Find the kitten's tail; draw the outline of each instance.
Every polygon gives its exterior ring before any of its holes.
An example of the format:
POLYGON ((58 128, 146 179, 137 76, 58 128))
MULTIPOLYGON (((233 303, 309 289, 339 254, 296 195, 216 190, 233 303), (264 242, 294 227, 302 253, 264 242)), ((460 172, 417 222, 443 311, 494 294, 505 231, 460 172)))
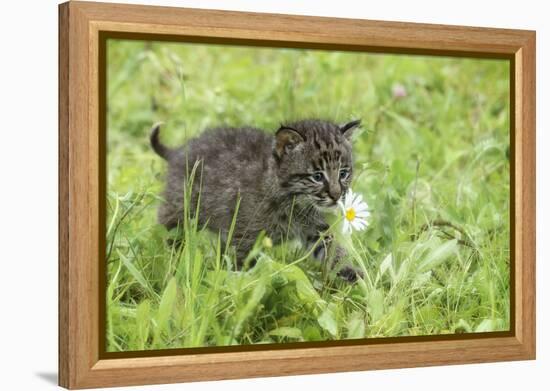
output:
POLYGON ((169 160, 170 157, 173 151, 172 149, 168 147, 161 143, 159 137, 160 131, 160 127, 162 123, 158 123, 153 126, 150 135, 150 142, 152 147, 155 152, 165 160, 169 160))

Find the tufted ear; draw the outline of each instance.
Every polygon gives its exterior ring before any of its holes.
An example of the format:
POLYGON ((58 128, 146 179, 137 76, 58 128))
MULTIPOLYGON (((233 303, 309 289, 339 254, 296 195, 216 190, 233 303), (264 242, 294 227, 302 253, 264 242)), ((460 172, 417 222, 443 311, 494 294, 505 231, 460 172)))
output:
POLYGON ((302 135, 299 134, 295 129, 284 126, 281 126, 276 133, 275 138, 276 138, 275 147, 275 154, 279 157, 291 150, 298 144, 305 141, 302 135))
POLYGON ((355 129, 357 129, 360 125, 362 120, 358 119, 345 124, 341 126, 340 125, 340 130, 343 135, 349 140, 351 141, 352 134, 353 134, 355 129))

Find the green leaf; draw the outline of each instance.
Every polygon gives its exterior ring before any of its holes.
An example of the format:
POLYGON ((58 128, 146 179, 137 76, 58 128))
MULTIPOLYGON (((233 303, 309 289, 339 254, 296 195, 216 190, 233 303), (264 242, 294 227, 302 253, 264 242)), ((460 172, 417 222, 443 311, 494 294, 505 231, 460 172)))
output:
POLYGON ((456 252, 457 248, 457 240, 453 239, 442 244, 429 253, 427 257, 420 264, 417 271, 423 272, 429 269, 433 269, 448 259, 452 255, 456 252))
POLYGON ((266 266, 275 271, 272 278, 272 286, 280 286, 294 282, 296 286, 296 291, 298 296, 304 303, 311 304, 324 304, 324 302, 319 295, 301 268, 295 265, 287 265, 272 261, 270 263, 266 262, 266 266))
POLYGON ((432 275, 432 271, 430 269, 429 271, 422 273, 417 274, 414 278, 413 282, 412 283, 412 288, 415 289, 419 289, 427 283, 430 279, 432 275))
POLYGON ((472 329, 470 325, 467 321, 463 319, 459 319, 459 320, 453 329, 453 333, 459 333, 464 332, 468 333, 472 332, 472 329))
POLYGON ((268 335, 275 336, 284 337, 296 339, 302 339, 302 332, 299 328, 291 327, 280 327, 273 330, 269 331, 268 335))
POLYGON ((392 281, 395 281, 395 271, 393 265, 393 256, 391 252, 384 258, 379 267, 379 273, 376 279, 377 283, 380 277, 382 277, 389 269, 389 271, 392 281))
POLYGON ((237 320, 235 328, 235 336, 239 336, 241 334, 243 326, 246 320, 252 315, 253 311, 257 308, 267 291, 266 286, 264 280, 257 280, 256 285, 249 296, 245 305, 237 312, 236 316, 237 320))
POLYGON ((156 320, 155 340, 158 342, 158 340, 162 331, 168 330, 169 326, 169 321, 172 314, 173 309, 176 297, 177 290, 175 277, 172 277, 168 283, 163 293, 159 306, 157 313, 156 320))
POLYGON ((501 329, 504 322, 500 319, 485 319, 476 327, 475 332, 489 332, 501 329))
POLYGON ((368 310, 370 317, 371 322, 374 323, 381 319, 384 313, 384 294, 380 290, 376 289, 371 292, 367 298, 368 310))
POLYGON ((320 331, 317 327, 311 326, 307 326, 304 330, 302 334, 303 334, 303 338, 307 341, 319 341, 323 339, 320 331))
POLYGON ((338 326, 337 322, 335 318, 335 309, 336 305, 334 303, 330 303, 323 312, 317 319, 320 326, 334 337, 336 337, 338 333, 338 326))
POLYGON ((348 333, 347 334, 347 338, 353 339, 360 338, 365 338, 365 321, 364 317, 360 311, 354 311, 349 318, 347 324, 348 333))
POLYGON ((383 275, 388 269, 393 268, 392 264, 393 260, 392 254, 390 252, 384 259, 381 263, 379 268, 380 272, 380 275, 383 275))
POLYGON ((139 284, 152 298, 157 296, 153 289, 148 282, 141 273, 131 261, 119 251, 117 249, 117 252, 124 265, 128 270, 132 276, 139 284))
POLYGON ((150 300, 145 300, 138 305, 136 313, 136 319, 138 339, 138 343, 141 350, 145 349, 149 334, 150 316, 150 300))

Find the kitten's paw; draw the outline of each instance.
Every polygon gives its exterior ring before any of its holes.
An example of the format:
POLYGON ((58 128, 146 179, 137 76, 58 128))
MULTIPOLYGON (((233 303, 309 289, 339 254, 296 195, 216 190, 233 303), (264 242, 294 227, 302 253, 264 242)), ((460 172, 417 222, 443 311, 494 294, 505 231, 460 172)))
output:
POLYGON ((343 266, 337 273, 338 277, 349 283, 355 283, 359 278, 363 278, 363 274, 361 271, 350 266, 343 266))

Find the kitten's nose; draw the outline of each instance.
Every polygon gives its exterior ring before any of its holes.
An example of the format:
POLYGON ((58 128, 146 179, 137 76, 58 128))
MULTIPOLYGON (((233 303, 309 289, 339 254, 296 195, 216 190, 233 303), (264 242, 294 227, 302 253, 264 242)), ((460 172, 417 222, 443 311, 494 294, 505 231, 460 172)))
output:
POLYGON ((336 202, 340 199, 341 195, 341 192, 339 188, 333 188, 329 189, 329 195, 331 199, 335 202, 336 202))

